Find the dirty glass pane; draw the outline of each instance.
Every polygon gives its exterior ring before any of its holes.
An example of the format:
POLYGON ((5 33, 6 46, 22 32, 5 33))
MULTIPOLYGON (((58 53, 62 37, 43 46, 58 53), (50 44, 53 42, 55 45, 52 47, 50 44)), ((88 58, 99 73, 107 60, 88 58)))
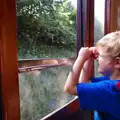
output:
POLYGON ((20 99, 21 116, 21 120, 39 120, 46 115, 61 107, 72 100, 75 96, 71 96, 67 94, 63 91, 64 84, 71 67, 54 67, 56 68, 52 68, 44 69, 40 71, 37 70, 37 71, 28 72, 19 74, 19 81, 20 99))
POLYGON ((54 58, 71 57, 76 56, 76 49, 75 45, 76 41, 76 9, 75 4, 77 0, 75 0, 71 2, 71 0, 16 0, 16 5, 17 25, 17 30, 18 50, 18 58, 21 59, 25 59, 46 58, 51 57, 49 58, 54 58))
MULTIPOLYGON (((100 0, 95 0, 94 11, 95 14, 94 19, 94 44, 95 46, 96 42, 104 36, 104 22, 105 8, 105 0, 102 0, 98 1, 100 0)), ((97 71, 97 64, 95 60, 95 76, 99 76, 99 75, 97 71)))

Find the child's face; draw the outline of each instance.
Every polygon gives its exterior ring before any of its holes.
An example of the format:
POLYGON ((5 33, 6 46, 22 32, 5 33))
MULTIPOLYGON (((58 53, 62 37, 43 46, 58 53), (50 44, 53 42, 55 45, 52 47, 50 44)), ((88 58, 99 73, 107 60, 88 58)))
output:
POLYGON ((111 75, 113 73, 114 69, 114 61, 110 54, 106 52, 108 51, 103 47, 97 47, 97 51, 98 55, 97 59, 98 63, 98 72, 104 75, 111 75))

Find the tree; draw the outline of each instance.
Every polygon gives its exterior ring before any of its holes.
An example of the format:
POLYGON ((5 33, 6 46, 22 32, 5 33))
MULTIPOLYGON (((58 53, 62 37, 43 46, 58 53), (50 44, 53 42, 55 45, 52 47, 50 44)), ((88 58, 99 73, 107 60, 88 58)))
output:
POLYGON ((19 51, 22 48, 24 54, 25 52, 26 54, 27 50, 32 51, 31 53, 42 44, 43 45, 53 46, 62 47, 73 48, 75 48, 75 33, 76 35, 75 24, 76 12, 74 7, 66 0, 58 0, 60 1, 52 0, 43 0, 17 0, 17 7, 16 5, 17 10, 17 14, 18 26, 17 25, 18 31, 18 35, 19 51), (21 46, 25 45, 24 50, 21 46))

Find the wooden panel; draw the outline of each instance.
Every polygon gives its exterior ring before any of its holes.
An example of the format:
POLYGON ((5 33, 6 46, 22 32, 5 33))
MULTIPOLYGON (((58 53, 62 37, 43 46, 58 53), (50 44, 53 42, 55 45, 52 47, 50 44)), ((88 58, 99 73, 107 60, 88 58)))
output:
POLYGON ((63 66, 69 66, 73 65, 74 62, 76 58, 63 58, 57 59, 59 58, 54 59, 50 58, 45 59, 43 58, 39 58, 41 59, 32 60, 28 59, 30 60, 19 60, 19 67, 18 71, 19 73, 31 71, 44 69, 47 68, 57 67, 60 66, 58 67, 63 66))
POLYGON ((90 3, 89 7, 90 5, 89 14, 89 46, 93 46, 94 44, 94 2, 95 4, 94 0, 89 0, 89 5, 90 3))
POLYGON ((111 0, 111 10, 110 23, 110 32, 113 32, 117 30, 117 18, 118 10, 118 6, 120 2, 119 0, 111 0))
POLYGON ((94 45, 94 0, 77 0, 77 52, 79 51, 80 47, 84 46, 88 46, 89 47, 94 45))
POLYGON ((104 27, 105 27, 104 30, 104 34, 106 34, 110 33, 110 29, 111 19, 111 0, 105 0, 105 20, 104 24, 105 22, 104 27))
POLYGON ((83 0, 83 7, 82 12, 83 10, 83 17, 82 15, 83 19, 82 23, 83 25, 83 32, 84 46, 85 46, 89 47, 94 45, 94 0, 83 0))
POLYGON ((106 0, 105 3, 105 34, 119 30, 120 30, 118 26, 118 17, 120 17, 119 13, 118 12, 118 8, 120 8, 120 0, 106 0))
POLYGON ((20 110, 19 95, 18 78, 18 66, 17 53, 17 49, 16 32, 16 5, 15 0, 1 0, 0 3, 0 74, 0 78, 2 93, 3 110, 4 114, 4 120, 19 120, 20 118, 20 110))
POLYGON ((83 8, 82 4, 82 0, 77 0, 77 8, 76 21, 76 26, 77 34, 76 32, 77 36, 76 34, 77 38, 76 46, 77 48, 77 55, 78 53, 80 48, 83 47, 83 27, 82 20, 83 22, 82 17, 83 17, 82 13, 83 15, 82 10, 82 6, 83 8))

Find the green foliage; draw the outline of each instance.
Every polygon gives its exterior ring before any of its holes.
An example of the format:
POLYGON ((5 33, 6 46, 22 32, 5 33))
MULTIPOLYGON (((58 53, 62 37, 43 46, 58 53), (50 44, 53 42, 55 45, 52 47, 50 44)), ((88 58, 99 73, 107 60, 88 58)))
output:
POLYGON ((24 49, 24 52, 22 53, 26 54, 27 51, 34 51, 42 45, 53 46, 65 48, 69 49, 74 48, 75 50, 75 42, 76 30, 75 25, 76 21, 75 20, 76 16, 76 12, 74 7, 66 0, 58 0, 60 1, 52 0, 42 0, 17 0, 17 7, 16 5, 17 13, 17 17, 18 25, 17 23, 18 33, 18 45, 19 51, 23 49, 24 49))
POLYGON ((41 58, 56 58, 54 57, 59 58, 65 58, 63 57, 69 58, 70 56, 73 57, 76 55, 76 51, 74 49, 70 49, 69 47, 69 49, 53 46, 41 45, 35 49, 26 51, 26 49, 24 48, 20 49, 19 52, 19 59, 23 59, 26 58, 30 59, 41 58))

